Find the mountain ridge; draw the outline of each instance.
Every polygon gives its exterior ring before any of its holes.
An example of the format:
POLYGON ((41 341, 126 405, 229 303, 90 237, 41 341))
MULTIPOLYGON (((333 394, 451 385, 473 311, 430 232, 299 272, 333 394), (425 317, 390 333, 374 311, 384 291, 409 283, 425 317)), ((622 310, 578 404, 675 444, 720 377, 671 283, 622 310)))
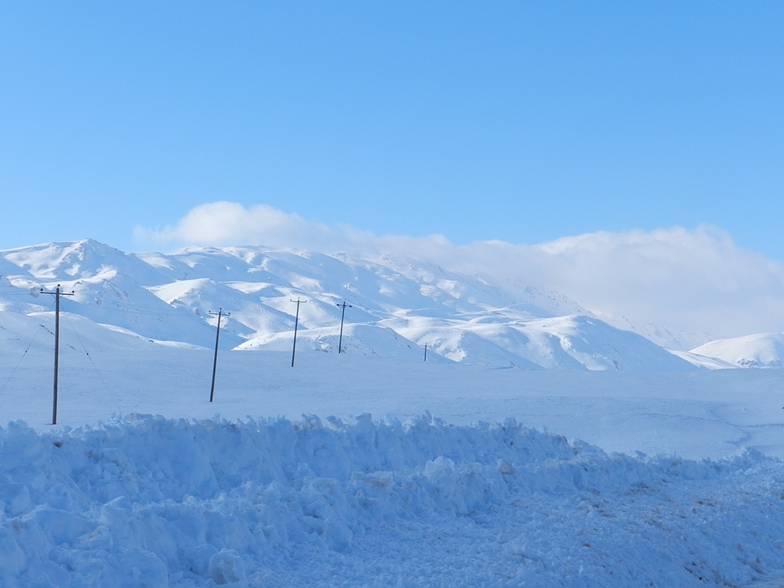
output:
POLYGON ((52 289, 58 283, 76 295, 62 300, 62 310, 121 332, 130 332, 144 339, 210 347, 213 343, 216 319, 210 312, 224 311, 230 314, 221 325, 221 344, 236 350, 282 349, 292 337, 295 319, 294 298, 306 299, 296 320, 302 351, 336 352, 333 340, 340 326, 340 305, 345 299, 351 306, 346 313, 346 352, 416 358, 427 344, 431 360, 439 356, 447 360, 493 366, 514 365, 528 369, 573 369, 633 371, 674 371, 696 369, 688 354, 677 356, 639 334, 610 324, 561 294, 518 282, 513 293, 508 284, 494 284, 481 276, 468 276, 437 265, 395 255, 356 255, 343 252, 331 254, 295 249, 259 246, 193 247, 169 254, 153 252, 127 253, 90 239, 80 241, 43 244, 0 251, 0 304, 4 311, 26 314, 50 312, 37 293, 40 288, 52 289))

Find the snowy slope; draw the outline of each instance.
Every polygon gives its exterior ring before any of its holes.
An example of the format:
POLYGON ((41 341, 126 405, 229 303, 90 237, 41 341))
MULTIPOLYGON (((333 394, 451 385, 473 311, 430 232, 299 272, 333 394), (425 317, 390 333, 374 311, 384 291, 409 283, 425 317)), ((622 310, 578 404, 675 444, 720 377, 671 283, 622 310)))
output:
POLYGON ((784 368, 784 334, 776 333, 764 333, 735 338, 715 340, 691 350, 691 354, 715 359, 734 367, 751 368, 784 368))
MULTIPOLYGON (((298 331, 297 340, 297 348, 299 352, 308 351, 318 351, 337 354, 339 345, 342 353, 370 357, 377 356, 381 350, 386 358, 413 361, 421 361, 424 357, 424 351, 416 344, 400 335, 392 329, 376 324, 354 324, 345 325, 341 344, 339 331, 335 332, 334 328, 315 328, 298 331)), ((285 331, 266 336, 256 337, 238 346, 236 350, 261 350, 290 352, 292 348, 293 332, 285 331)), ((431 354, 430 361, 445 361, 441 356, 431 354)))
MULTIPOLYGON (((260 248, 191 249, 175 254, 126 254, 91 241, 0 251, 0 585, 9 587, 384 586, 744 587, 784 577, 784 547, 780 540, 784 475, 782 438, 781 372, 774 370, 697 370, 639 335, 609 325, 557 295, 521 286, 518 299, 477 278, 398 258, 363 259, 260 248), (62 301, 59 425, 51 428, 53 299, 37 290, 59 284, 76 295, 62 301), (223 326, 215 402, 208 402, 216 309, 232 313, 223 326), (308 299, 301 309, 296 370, 289 365, 295 297, 308 299), (342 299, 348 300, 342 355, 336 353, 342 299), (637 456, 613 455, 574 437, 637 456), (367 411, 388 417, 374 422, 367 411)), ((778 334, 702 351, 726 355, 724 360, 682 351, 678 355, 707 367, 773 364, 780 355, 778 334)))
POLYGON ((577 315, 525 321, 495 313, 488 316, 472 317, 466 321, 452 321, 436 320, 424 317, 398 317, 382 322, 422 345, 426 343, 437 352, 452 360, 483 365, 513 365, 535 369, 575 369, 633 371, 675 371, 689 369, 688 364, 641 336, 628 331, 621 331, 595 318, 577 315))
POLYGON ((512 365, 524 368, 653 371, 692 369, 692 365, 631 332, 611 327, 559 294, 520 284, 517 297, 477 276, 462 275, 434 265, 386 255, 367 258, 260 247, 190 248, 174 254, 127 254, 89 239, 73 243, 54 243, 0 252, 0 304, 6 312, 44 312, 52 309, 51 297, 38 294, 40 288, 52 289, 58 284, 76 295, 63 299, 62 310, 133 335, 157 341, 173 341, 208 347, 213 344, 216 319, 212 313, 220 309, 230 314, 222 324, 222 345, 233 348, 280 351, 292 344, 296 298, 308 301, 300 307, 299 324, 302 351, 335 352, 343 299, 352 306, 346 309, 347 352, 389 357, 420 356, 426 343, 432 355, 454 361, 499 367, 512 365), (571 313, 559 318, 557 311, 571 313))
POLYGON ((684 360, 698 367, 712 370, 735 369, 739 367, 739 366, 715 357, 711 357, 688 351, 682 351, 670 350, 670 352, 684 360))
POLYGON ((4 251, 0 253, 0 258, 5 261, 5 270, 10 276, 15 273, 8 269, 8 262, 39 279, 49 282, 64 281, 93 277, 108 269, 113 269, 120 273, 131 276, 140 283, 144 284, 157 282, 163 277, 153 266, 140 260, 136 255, 126 253, 91 239, 69 243, 50 243, 4 251))
POLYGON ((434 268, 404 267, 406 273, 366 260, 244 249, 241 258, 220 249, 144 256, 152 269, 135 274, 124 253, 87 263, 69 245, 63 268, 50 247, 34 251, 37 263, 25 262, 17 249, 0 297, 8 309, 0 313, 0 413, 6 422, 24 416, 34 428, 13 421, 0 430, 0 584, 11 587, 54 586, 370 586, 744 586, 784 569, 784 551, 778 543, 783 465, 754 451, 783 455, 777 372, 749 370, 679 372, 678 359, 639 336, 583 314, 559 316, 498 294, 488 285, 434 268), (50 428, 53 301, 35 288, 60 284, 78 295, 63 301, 59 427, 50 428), (506 421, 504 425, 466 424, 479 420, 502 421, 512 416, 624 451, 730 458, 714 461, 608 455, 598 448, 506 421), (215 322, 209 310, 229 310, 214 403, 208 401, 215 322), (308 298, 301 309, 297 369, 288 367, 295 297, 308 298), (342 296, 350 300, 344 333, 345 357, 336 354, 342 296), (374 423, 369 416, 349 417, 366 409, 401 415, 374 423), (459 427, 421 416, 428 409, 449 416, 459 427), (163 345, 162 340, 198 342, 203 347, 163 345), (210 415, 258 417, 230 422, 210 415), (165 414, 172 418, 133 415, 137 411, 165 414), (428 364, 421 361, 425 342, 430 353, 428 364))
POLYGON ((665 349, 679 351, 687 351, 705 343, 716 339, 716 337, 706 333, 677 331, 662 325, 650 324, 639 325, 634 323, 622 315, 595 313, 598 318, 617 328, 639 334, 665 349))

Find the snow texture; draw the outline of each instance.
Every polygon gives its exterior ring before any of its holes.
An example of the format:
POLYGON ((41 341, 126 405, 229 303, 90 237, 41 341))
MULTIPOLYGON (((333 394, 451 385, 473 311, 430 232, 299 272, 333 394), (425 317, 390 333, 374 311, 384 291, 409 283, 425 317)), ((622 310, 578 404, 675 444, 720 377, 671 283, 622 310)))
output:
POLYGON ((711 358, 724 362, 727 367, 758 368, 784 368, 784 334, 774 333, 764 333, 729 339, 722 339, 709 342, 692 350, 690 354, 711 358))
MULTIPOLYGON (((743 367, 779 367, 784 339, 775 334, 708 343, 691 351, 670 352, 633 332, 616 328, 556 293, 520 283, 516 296, 478 276, 462 275, 437 266, 382 255, 370 259, 259 247, 193 248, 174 254, 128 254, 89 240, 0 251, 0 414, 6 424, 0 431, 0 585, 9 587, 396 586, 672 587, 745 586, 783 577, 784 449, 781 370, 725 369, 743 367), (59 425, 51 428, 51 360, 54 327, 53 298, 40 292, 59 285, 75 296, 62 299, 59 425), (222 325, 216 402, 207 402, 218 308, 231 314, 222 325), (289 365, 296 297, 308 299, 300 311, 297 369, 289 365), (343 336, 344 355, 337 355, 342 300, 349 302, 343 336), (396 415, 375 422, 368 413, 396 415)), ((659 341, 695 338, 649 325, 659 341)))
POLYGON ((39 434, 19 422, 0 430, 0 580, 3 586, 93 586, 102 588, 135 586, 580 586, 740 586, 783 567, 784 549, 779 522, 784 514, 784 469, 780 462, 752 452, 719 462, 609 455, 594 447, 527 428, 510 419, 502 425, 451 426, 426 416, 402 424, 392 417, 381 423, 364 414, 348 422, 304 416, 301 420, 186 421, 134 415, 95 426, 39 434))

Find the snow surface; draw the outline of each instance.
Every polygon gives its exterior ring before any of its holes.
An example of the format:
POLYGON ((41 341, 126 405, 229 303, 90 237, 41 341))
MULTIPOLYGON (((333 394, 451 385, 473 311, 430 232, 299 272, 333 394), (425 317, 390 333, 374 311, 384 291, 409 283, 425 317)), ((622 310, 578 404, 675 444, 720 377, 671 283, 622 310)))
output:
POLYGON ((3 513, 0 517, 0 575, 4 586, 370 586, 736 586, 746 584, 780 567, 784 557, 779 522, 784 513, 782 463, 751 452, 722 462, 699 462, 670 458, 648 459, 606 454, 597 448, 526 428, 511 419, 500 425, 452 426, 427 418, 376 423, 366 414, 346 422, 308 417, 298 420, 189 421, 137 415, 91 427, 40 434, 16 422, 0 431, 0 470, 3 513))
POLYGON ((92 241, 36 246, 0 254, 0 586, 478 586, 657 587, 783 585, 784 545, 780 528, 784 507, 784 371, 720 368, 744 366, 736 357, 771 361, 776 337, 752 338, 739 348, 758 345, 759 353, 721 357, 721 347, 671 354, 636 334, 614 328, 554 293, 522 287, 518 300, 482 280, 398 259, 369 260, 258 248, 192 249, 173 255, 123 253, 92 241), (63 301, 58 426, 51 427, 53 315, 51 297, 38 293, 59 283, 77 295, 63 301), (232 313, 222 333, 214 403, 208 403, 217 307, 232 313), (308 297, 302 308, 296 367, 290 368, 294 296, 308 297), (344 333, 345 354, 336 354, 341 301, 350 301, 344 333))
MULTIPOLYGON (((303 351, 291 369, 287 352, 224 351, 219 357, 215 402, 208 403, 212 353, 202 348, 167 347, 139 338, 134 348, 108 346, 86 355, 94 336, 106 330, 96 325, 80 334, 64 328, 61 362, 59 425, 51 428, 51 348, 2 355, 1 413, 10 423, 0 430, 0 572, 3 586, 419 586, 744 586, 784 571, 784 545, 779 528, 784 502, 783 378, 781 370, 731 370, 664 373, 643 373, 500 369, 472 365, 303 351), (609 454, 575 437, 627 455, 609 454)), ((70 317, 78 329, 92 322, 70 317)))

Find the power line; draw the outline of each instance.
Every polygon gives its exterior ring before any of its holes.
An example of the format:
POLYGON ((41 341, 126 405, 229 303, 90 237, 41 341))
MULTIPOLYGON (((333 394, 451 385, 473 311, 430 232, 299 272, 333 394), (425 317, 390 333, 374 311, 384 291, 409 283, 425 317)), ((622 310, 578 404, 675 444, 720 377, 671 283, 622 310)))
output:
MULTIPOLYGON (((79 303, 85 306, 108 311, 117 311, 122 312, 119 308, 131 309, 135 310, 141 314, 180 314, 181 312, 177 307, 160 299, 165 306, 164 308, 160 308, 143 305, 130 304, 118 301, 113 301, 105 305, 99 303, 81 302, 79 303), (145 313, 144 311, 150 311, 145 313)), ((38 293, 44 293, 42 289, 35 287, 28 291, 13 286, 7 287, 0 286, 0 298, 12 296, 16 296, 36 298, 38 293)), ((181 309, 188 312, 190 308, 184 307, 181 309)))
POLYGON ((89 360, 110 396, 117 407, 120 414, 122 414, 122 410, 120 406, 102 375, 95 364, 89 352, 83 342, 78 332, 75 328, 67 312, 65 316, 67 320, 89 360))
MULTIPOLYGON (((136 311, 138 314, 159 315, 179 315, 183 313, 175 307, 163 301, 161 302, 166 306, 163 308, 159 308, 141 305, 138 305, 112 301, 106 305, 102 304, 93 304, 82 302, 82 306, 113 312, 126 312, 123 309, 136 311)), ((190 312, 189 308, 183 308, 184 312, 190 312)))
MULTIPOLYGON (((0 394, 4 393, 6 389, 8 384, 19 367, 24 358, 27 354, 41 330, 46 328, 40 322, 38 326, 34 335, 31 339, 29 343, 16 365, 0 390, 0 394)), ((52 307, 55 303, 53 299, 52 307)), ((50 308, 51 311, 51 305, 50 308)))

